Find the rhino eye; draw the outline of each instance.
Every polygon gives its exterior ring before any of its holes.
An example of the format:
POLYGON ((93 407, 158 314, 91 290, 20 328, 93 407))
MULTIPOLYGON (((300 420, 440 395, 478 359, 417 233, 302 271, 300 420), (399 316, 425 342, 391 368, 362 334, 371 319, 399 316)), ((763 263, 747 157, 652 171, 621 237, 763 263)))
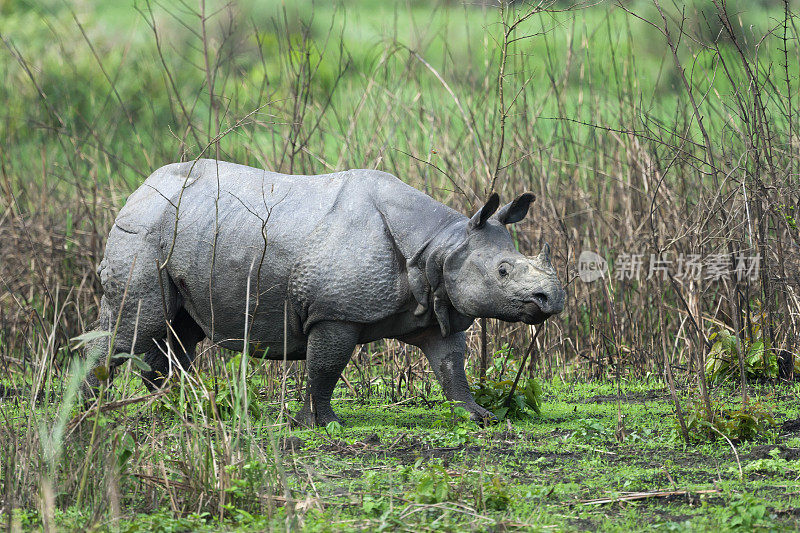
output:
POLYGON ((508 270, 507 265, 504 264, 499 267, 499 275, 502 277, 504 277, 508 275, 508 270))

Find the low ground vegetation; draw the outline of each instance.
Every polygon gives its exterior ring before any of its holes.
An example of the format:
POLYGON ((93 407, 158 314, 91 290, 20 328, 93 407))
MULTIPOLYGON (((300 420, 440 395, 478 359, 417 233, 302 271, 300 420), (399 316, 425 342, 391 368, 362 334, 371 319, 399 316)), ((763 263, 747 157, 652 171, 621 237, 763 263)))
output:
MULTIPOLYGON (((343 384, 334 400, 346 425, 293 431, 275 422, 281 415, 277 403, 256 393, 246 433, 236 434, 237 421, 220 410, 218 420, 201 404, 194 405, 174 388, 165 395, 133 406, 113 402, 96 418, 90 416, 77 427, 68 421, 64 450, 51 475, 58 486, 73 486, 80 492, 80 467, 85 466, 95 423, 103 429, 96 438, 83 500, 96 506, 92 516, 75 501, 75 493, 53 492, 52 524, 55 528, 131 531, 246 530, 297 528, 324 531, 365 530, 451 531, 456 530, 567 530, 649 531, 742 529, 794 530, 800 523, 800 413, 796 400, 798 387, 757 387, 752 396, 777 422, 755 439, 737 441, 732 448, 723 438, 701 439, 685 444, 676 423, 667 386, 661 381, 566 383, 557 380, 543 383, 542 412, 482 429, 446 405, 437 394, 392 402, 377 386, 372 401, 358 400, 343 384), (203 477, 215 461, 225 461, 226 445, 231 455, 215 480, 203 477), (249 453, 235 449, 238 438, 249 453)), ((38 508, 21 504, 5 517, 12 528, 42 528, 44 519, 38 508)), ((739 400, 734 390, 719 388, 711 393, 717 403, 735 408, 739 400)), ((3 412, 24 414, 9 396, 3 400, 3 412)), ((25 424, 12 421, 18 443, 25 440, 25 424)))

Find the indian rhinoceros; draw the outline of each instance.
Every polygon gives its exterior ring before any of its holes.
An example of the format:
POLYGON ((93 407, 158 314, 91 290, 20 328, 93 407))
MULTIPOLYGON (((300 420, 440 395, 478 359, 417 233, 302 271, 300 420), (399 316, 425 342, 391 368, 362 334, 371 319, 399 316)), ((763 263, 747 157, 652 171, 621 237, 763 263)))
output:
MULTIPOLYGON (((352 170, 320 175, 286 175, 217 160, 199 160, 167 165, 154 172, 129 198, 114 222, 98 272, 104 290, 97 329, 115 334, 90 340, 90 355, 141 354, 149 369, 141 374, 150 390, 161 387, 176 362, 188 370, 198 342, 206 338, 223 347, 241 351, 247 338, 249 353, 275 360, 307 360, 309 393, 296 419, 303 424, 325 424, 338 419, 330 404, 332 392, 356 345, 391 337, 422 349, 449 400, 460 402, 477 422, 494 416, 476 403, 470 392, 464 368, 465 332, 477 316, 536 325, 563 309, 566 294, 551 264, 547 244, 537 257, 527 258, 517 251, 506 225, 523 220, 535 196, 527 192, 501 208, 496 193, 470 219, 389 174, 374 170, 352 170)), ((89 374, 87 391, 98 385, 97 372, 89 374)), ((110 357, 112 367, 125 359, 110 357)))

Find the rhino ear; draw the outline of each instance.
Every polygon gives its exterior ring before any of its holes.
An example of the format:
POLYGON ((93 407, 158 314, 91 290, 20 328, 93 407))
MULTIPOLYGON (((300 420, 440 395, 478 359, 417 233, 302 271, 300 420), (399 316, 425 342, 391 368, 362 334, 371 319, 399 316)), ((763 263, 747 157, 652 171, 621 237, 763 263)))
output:
POLYGON ((492 193, 491 195, 485 204, 470 220, 468 226, 469 229, 479 229, 483 227, 485 223, 497 210, 499 203, 499 197, 497 193, 492 193))
POLYGON ((505 225, 518 222, 525 217, 529 209, 530 204, 535 200, 535 195, 527 191, 517 198, 512 202, 504 206, 498 210, 495 216, 499 222, 505 225))

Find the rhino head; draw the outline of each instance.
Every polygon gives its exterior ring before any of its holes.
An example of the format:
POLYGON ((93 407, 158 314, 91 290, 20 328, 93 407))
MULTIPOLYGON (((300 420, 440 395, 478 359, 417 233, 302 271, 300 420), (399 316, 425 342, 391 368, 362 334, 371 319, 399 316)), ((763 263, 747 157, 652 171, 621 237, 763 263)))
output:
POLYGON ((550 261, 549 245, 545 244, 538 256, 526 257, 517 250, 506 226, 524 219, 535 196, 530 193, 524 193, 512 202, 498 209, 499 197, 495 192, 485 204, 466 224, 466 238, 446 257, 443 270, 444 286, 451 304, 458 312, 469 317, 497 318, 505 321, 538 324, 563 310, 566 294, 550 261))

